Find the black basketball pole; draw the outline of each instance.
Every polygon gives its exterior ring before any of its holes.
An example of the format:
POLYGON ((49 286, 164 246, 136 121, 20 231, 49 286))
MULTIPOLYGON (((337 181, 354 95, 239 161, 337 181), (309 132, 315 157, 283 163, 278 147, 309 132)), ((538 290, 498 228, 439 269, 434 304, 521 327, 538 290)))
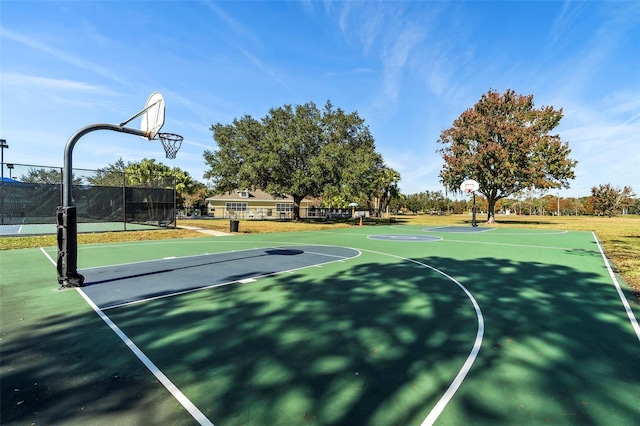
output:
POLYGON ((57 233, 58 255, 57 262, 58 282, 62 288, 71 287, 79 287, 83 285, 84 277, 77 272, 77 213, 73 201, 72 189, 73 181, 72 156, 74 145, 85 135, 96 130, 108 130, 136 135, 148 138, 149 133, 144 131, 111 124, 94 124, 84 127, 73 134, 66 144, 64 156, 63 181, 63 205, 58 207, 56 212, 57 222, 57 233))
POLYGON ((477 227, 476 216, 476 202, 475 191, 471 191, 473 192, 473 198, 472 217, 472 227, 477 227))

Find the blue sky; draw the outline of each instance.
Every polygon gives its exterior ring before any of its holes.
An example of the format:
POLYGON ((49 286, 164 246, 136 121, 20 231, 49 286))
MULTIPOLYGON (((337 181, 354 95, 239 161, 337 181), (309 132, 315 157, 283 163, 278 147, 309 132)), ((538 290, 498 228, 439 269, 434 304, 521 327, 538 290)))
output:
POLYGON ((119 124, 140 110, 152 92, 161 91, 166 103, 166 120, 162 131, 182 134, 185 140, 176 160, 166 160, 160 142, 108 131, 95 132, 83 137, 74 149, 73 167, 92 169, 106 166, 121 157, 130 162, 152 157, 170 166, 177 166, 204 182, 204 149, 215 149, 210 125, 229 122, 246 114, 261 119, 271 107, 312 102, 322 107, 327 100, 348 112, 357 111, 366 121, 387 164, 402 174, 401 189, 404 194, 443 189, 437 176, 443 164, 436 142, 442 130, 490 89, 534 95, 536 105, 563 108, 565 115, 557 131, 572 150, 571 157, 579 162, 570 189, 559 192, 563 196, 589 196, 591 186, 608 183, 618 186, 632 186, 640 197, 640 1, 431 2, 239 1, 0 1, 0 137, 8 141, 4 162, 61 166, 66 142, 76 130, 93 123, 119 124))

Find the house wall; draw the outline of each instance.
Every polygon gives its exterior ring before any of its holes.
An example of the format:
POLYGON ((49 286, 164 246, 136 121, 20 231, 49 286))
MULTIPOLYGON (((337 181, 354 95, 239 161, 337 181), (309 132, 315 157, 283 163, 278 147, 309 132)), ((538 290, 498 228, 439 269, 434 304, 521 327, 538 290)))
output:
MULTIPOLYGON (((284 219, 293 217, 293 197, 288 197, 275 199, 269 194, 259 190, 251 191, 232 191, 221 196, 219 195, 206 199, 207 207, 207 212, 210 217, 220 218, 259 219, 284 219), (236 208, 230 207, 234 205, 239 206, 236 208)), ((306 199, 301 201, 300 217, 307 217, 307 212, 312 205, 312 200, 306 199)))
POLYGON ((281 202, 273 202, 262 200, 210 200, 208 203, 208 215, 217 218, 255 218, 259 219, 292 218, 292 211, 282 212, 277 211, 276 204, 288 204, 293 210, 293 203, 281 202), (226 209, 227 203, 247 203, 247 211, 235 211, 231 212, 226 209))

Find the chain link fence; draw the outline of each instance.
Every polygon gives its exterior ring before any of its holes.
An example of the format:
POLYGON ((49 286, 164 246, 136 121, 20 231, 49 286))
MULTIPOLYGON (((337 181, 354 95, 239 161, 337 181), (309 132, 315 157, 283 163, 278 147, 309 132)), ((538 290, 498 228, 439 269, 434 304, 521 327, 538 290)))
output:
MULTIPOLYGON (((72 195, 77 211, 77 223, 86 223, 105 224, 105 230, 125 230, 128 224, 137 224, 161 227, 175 227, 176 198, 175 177, 157 177, 137 175, 116 171, 74 169, 72 195)), ((31 225, 56 224, 56 208, 62 204, 62 168, 43 166, 4 163, 2 167, 2 179, 0 183, 0 225, 26 226, 31 225)), ((100 228, 92 227, 93 231, 100 228)))

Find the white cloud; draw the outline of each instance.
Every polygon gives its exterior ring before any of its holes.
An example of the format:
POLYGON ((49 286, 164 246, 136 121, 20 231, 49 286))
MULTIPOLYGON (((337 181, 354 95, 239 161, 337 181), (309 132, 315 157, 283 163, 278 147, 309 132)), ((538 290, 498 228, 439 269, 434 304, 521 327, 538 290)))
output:
POLYGON ((82 58, 78 57, 63 50, 57 49, 46 44, 37 39, 32 38, 20 33, 16 32, 0 27, 0 37, 8 39, 21 44, 29 48, 38 52, 44 53, 76 67, 86 70, 115 82, 123 84, 128 84, 129 82, 118 74, 113 72, 111 68, 107 68, 96 63, 88 61, 82 58))
POLYGON ((262 44, 259 37, 254 34, 249 28, 233 17, 221 8, 217 2, 209 1, 205 3, 209 9, 213 11, 233 33, 236 39, 246 40, 255 45, 260 45, 262 44))
POLYGON ((394 36, 387 47, 383 51, 381 60, 383 64, 383 77, 381 97, 378 101, 382 107, 389 108, 389 103, 394 104, 397 102, 398 96, 402 83, 404 71, 409 57, 413 49, 425 38, 425 34, 420 28, 416 28, 409 26, 400 33, 394 36))
POLYGON ((241 53, 262 72, 264 73, 273 79, 279 84, 285 88, 288 88, 286 84, 277 74, 273 69, 256 56, 244 49, 240 48, 241 53))
POLYGON ((90 84, 85 82, 34 76, 28 75, 5 73, 1 73, 0 77, 3 86, 3 90, 19 90, 27 87, 30 91, 34 89, 41 92, 66 92, 70 91, 74 92, 91 94, 113 96, 117 94, 114 91, 106 87, 90 84))

